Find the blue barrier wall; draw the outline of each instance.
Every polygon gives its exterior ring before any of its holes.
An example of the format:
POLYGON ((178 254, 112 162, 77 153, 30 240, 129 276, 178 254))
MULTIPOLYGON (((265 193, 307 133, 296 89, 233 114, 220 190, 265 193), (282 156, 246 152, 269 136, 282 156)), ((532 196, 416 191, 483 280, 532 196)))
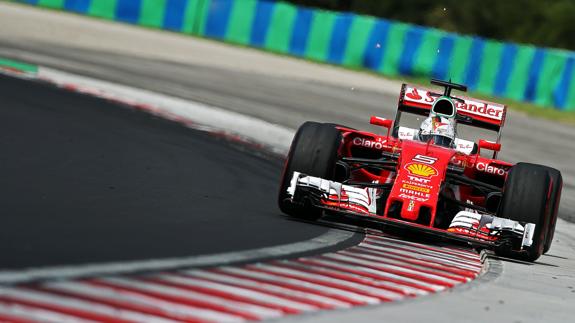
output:
POLYGON ((259 48, 270 51, 353 68, 366 68, 388 76, 403 75, 447 79, 466 84, 470 89, 481 93, 530 102, 563 110, 575 110, 575 52, 501 42, 470 36, 465 36, 425 27, 359 15, 316 10, 268 0, 17 0, 29 4, 64 10, 123 22, 196 35, 259 48))

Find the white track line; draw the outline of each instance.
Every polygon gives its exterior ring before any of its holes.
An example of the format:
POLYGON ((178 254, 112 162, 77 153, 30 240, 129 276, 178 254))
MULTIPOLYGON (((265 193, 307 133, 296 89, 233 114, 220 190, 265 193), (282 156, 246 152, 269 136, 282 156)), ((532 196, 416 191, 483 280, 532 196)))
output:
POLYGON ((50 267, 44 268, 4 271, 0 271, 0 283, 8 284, 23 283, 35 280, 63 279, 112 274, 123 274, 141 271, 162 271, 180 268, 204 266, 210 266, 255 260, 262 258, 272 258, 285 256, 295 253, 312 251, 321 248, 331 247, 352 237, 354 233, 335 229, 330 229, 329 231, 315 238, 305 241, 271 247, 203 256, 195 256, 179 258, 158 259, 109 263, 50 267))

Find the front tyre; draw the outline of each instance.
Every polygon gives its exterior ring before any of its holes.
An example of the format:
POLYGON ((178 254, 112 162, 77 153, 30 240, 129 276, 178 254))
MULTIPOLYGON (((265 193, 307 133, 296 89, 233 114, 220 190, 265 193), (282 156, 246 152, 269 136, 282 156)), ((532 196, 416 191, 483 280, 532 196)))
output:
POLYGON ((284 167, 278 197, 278 204, 281 211, 291 216, 308 220, 316 220, 322 215, 322 211, 313 207, 309 204, 300 204, 292 203, 287 193, 287 189, 293 176, 294 171, 300 172, 304 174, 325 179, 332 180, 334 176, 336 164, 338 157, 338 151, 342 141, 342 136, 339 130, 333 125, 310 122, 305 122, 297 131, 292 142, 284 167))
POLYGON ((550 221, 552 213, 551 208, 550 194, 552 181, 551 181, 548 167, 533 164, 523 163, 517 163, 509 172, 507 180, 504 187, 503 194, 499 209, 498 216, 521 222, 531 223, 535 224, 535 230, 532 245, 524 248, 523 252, 511 251, 498 251, 499 254, 523 260, 534 261, 539 258, 543 252, 547 237, 549 233, 550 221))
POLYGON ((551 184, 552 189, 551 190, 550 201, 551 211, 550 224, 549 226, 543 253, 547 253, 551 246, 554 235, 555 228, 557 219, 560 200, 561 196, 562 186, 563 182, 561 173, 557 170, 552 168, 548 168, 551 184))

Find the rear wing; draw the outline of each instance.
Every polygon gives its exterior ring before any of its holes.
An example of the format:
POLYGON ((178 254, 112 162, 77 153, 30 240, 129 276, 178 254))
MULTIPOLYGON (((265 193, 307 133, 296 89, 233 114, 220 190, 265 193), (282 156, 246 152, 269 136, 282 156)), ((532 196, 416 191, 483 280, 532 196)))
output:
MULTIPOLYGON (((507 106, 500 104, 477 99, 451 95, 457 109, 457 114, 464 117, 458 119, 458 122, 469 125, 499 132, 505 123, 507 106)), ((407 84, 403 84, 400 95, 398 107, 399 111, 404 111, 427 116, 429 113, 433 104, 442 94, 431 90, 407 84)))

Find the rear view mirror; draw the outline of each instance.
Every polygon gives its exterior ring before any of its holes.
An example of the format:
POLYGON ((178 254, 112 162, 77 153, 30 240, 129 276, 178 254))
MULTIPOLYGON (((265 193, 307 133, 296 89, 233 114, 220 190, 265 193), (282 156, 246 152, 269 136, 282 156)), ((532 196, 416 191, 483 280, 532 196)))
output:
POLYGON ((499 152, 501 149, 501 144, 499 143, 489 141, 485 140, 479 140, 478 147, 481 149, 485 149, 490 150, 495 152, 499 152))
POLYGON ((384 127, 388 129, 392 128, 393 120, 383 118, 375 116, 371 116, 370 120, 370 124, 384 127))
POLYGON ((391 136, 390 135, 390 130, 393 124, 393 120, 389 119, 387 119, 375 116, 371 116, 370 120, 370 124, 379 126, 387 128, 387 137, 391 136))

